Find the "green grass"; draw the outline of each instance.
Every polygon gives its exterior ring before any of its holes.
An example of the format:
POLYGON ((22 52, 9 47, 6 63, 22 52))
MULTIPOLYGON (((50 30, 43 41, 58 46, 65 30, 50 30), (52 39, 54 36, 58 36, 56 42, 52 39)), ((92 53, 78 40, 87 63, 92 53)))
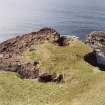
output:
POLYGON ((24 52, 23 56, 22 61, 26 63, 29 62, 39 61, 41 65, 41 68, 42 72, 49 72, 53 73, 55 72, 58 74, 62 73, 64 76, 65 83, 60 84, 52 83, 47 83, 47 84, 36 82, 38 81, 24 80, 20 79, 18 74, 10 72, 0 72, 0 105, 105 105, 105 73, 92 66, 85 61, 84 60, 84 56, 93 50, 81 42, 77 40, 76 41, 72 41, 69 46, 63 47, 62 47, 47 43, 35 46, 33 47, 37 50, 33 51, 28 51, 24 52))

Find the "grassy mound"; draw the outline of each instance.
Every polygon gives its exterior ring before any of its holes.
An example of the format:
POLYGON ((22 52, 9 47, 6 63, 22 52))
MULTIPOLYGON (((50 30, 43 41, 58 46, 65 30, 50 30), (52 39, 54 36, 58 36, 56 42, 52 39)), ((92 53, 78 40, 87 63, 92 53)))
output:
POLYGON ((60 73, 64 74, 64 77, 65 83, 60 84, 52 83, 47 83, 47 84, 36 82, 38 81, 24 80, 20 79, 19 75, 15 73, 7 72, 0 72, 0 105, 104 105, 105 103, 105 73, 90 65, 84 60, 84 56, 93 50, 78 40, 75 40, 71 42, 69 46, 62 47, 47 43, 35 46, 33 46, 34 51, 28 51, 24 52, 22 62, 30 62, 39 61, 41 65, 41 70, 48 72, 55 73, 55 71, 58 75, 60 73))

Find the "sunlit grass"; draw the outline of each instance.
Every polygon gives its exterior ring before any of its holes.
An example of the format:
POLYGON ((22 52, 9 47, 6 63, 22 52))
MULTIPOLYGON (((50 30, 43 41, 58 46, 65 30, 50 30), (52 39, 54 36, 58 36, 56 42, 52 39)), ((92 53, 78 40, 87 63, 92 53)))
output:
POLYGON ((104 105, 105 101, 105 73, 101 71, 97 72, 95 71, 99 70, 89 64, 84 60, 84 56, 93 50, 78 40, 75 41, 72 41, 69 46, 62 47, 55 45, 47 43, 36 46, 34 51, 28 51, 24 52, 22 60, 22 62, 30 62, 39 61, 40 63, 41 69, 45 72, 50 72, 60 74, 60 73, 64 74, 64 78, 65 82, 60 84, 52 83, 43 84, 45 83, 39 83, 38 81, 24 80, 20 79, 19 75, 15 73, 7 72, 1 72, 0 75, 0 105, 104 105))

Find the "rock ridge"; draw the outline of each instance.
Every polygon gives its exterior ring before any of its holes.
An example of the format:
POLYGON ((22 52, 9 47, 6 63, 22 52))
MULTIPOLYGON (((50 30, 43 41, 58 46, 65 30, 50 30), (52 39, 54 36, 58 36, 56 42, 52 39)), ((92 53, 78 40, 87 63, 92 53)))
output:
MULTIPOLYGON (((39 32, 34 32, 30 33, 10 39, 0 44, 0 70, 16 72, 19 73, 22 78, 32 78, 30 79, 36 78, 38 77, 40 72, 40 68, 37 68, 37 65, 26 63, 28 64, 23 64, 21 63, 21 59, 23 52, 27 50, 28 48, 28 50, 32 50, 31 48, 33 45, 45 43, 47 40, 47 42, 55 44, 61 46, 65 46, 69 44, 70 39, 65 37, 61 37, 59 33, 55 30, 51 28, 44 28, 38 31, 39 32)), ((37 60, 36 62, 38 63, 37 60)))

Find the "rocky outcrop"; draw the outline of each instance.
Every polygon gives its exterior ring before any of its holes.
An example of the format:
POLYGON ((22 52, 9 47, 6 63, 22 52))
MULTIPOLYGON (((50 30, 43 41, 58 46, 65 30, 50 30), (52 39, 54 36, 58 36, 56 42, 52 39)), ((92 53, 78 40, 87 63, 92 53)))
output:
POLYGON ((55 43, 59 40, 60 36, 60 34, 53 29, 49 28, 44 28, 37 32, 34 32, 20 36, 18 36, 15 38, 13 38, 4 42, 0 44, 0 53, 3 54, 7 54, 5 55, 10 57, 14 55, 15 54, 19 55, 25 50, 28 48, 30 48, 32 45, 40 43, 45 43, 43 42, 47 41, 51 43, 55 43))
POLYGON ((89 34, 88 37, 87 42, 90 46, 91 44, 91 46, 94 50, 94 55, 95 55, 97 60, 97 64, 100 65, 105 66, 105 32, 93 32, 89 34))
POLYGON ((53 29, 49 28, 44 28, 38 31, 39 32, 34 32, 20 36, 18 36, 14 38, 8 40, 0 44, 0 70, 10 71, 17 72, 19 73, 22 78, 32 78, 30 79, 36 78, 39 74, 39 68, 34 64, 23 64, 21 63, 21 59, 23 52, 27 50, 28 49, 32 50, 31 49, 31 46, 38 44, 40 44, 46 42, 46 41, 50 43, 58 44, 60 38, 60 34, 53 29))
POLYGON ((32 46, 34 45, 43 43, 47 41, 47 42, 59 45, 61 46, 68 45, 68 41, 70 41, 66 39, 68 38, 64 38, 64 40, 61 36, 60 38, 60 34, 53 29, 49 28, 44 28, 38 31, 39 32, 34 32, 20 36, 15 37, 15 38, 10 39, 0 44, 0 70, 16 72, 20 74, 21 78, 29 79, 33 79, 39 77, 39 74, 41 70, 40 69, 39 65, 37 61, 33 64, 29 63, 25 64, 22 62, 21 61, 22 56, 23 52, 27 51, 27 49, 30 50, 32 50, 32 46))

